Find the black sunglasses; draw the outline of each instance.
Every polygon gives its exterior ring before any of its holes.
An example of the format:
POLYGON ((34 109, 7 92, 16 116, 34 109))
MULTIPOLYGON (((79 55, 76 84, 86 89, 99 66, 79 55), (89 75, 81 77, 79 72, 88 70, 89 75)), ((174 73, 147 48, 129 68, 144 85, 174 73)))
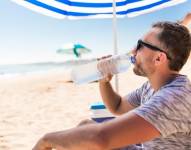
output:
POLYGON ((171 60, 171 58, 166 51, 163 50, 155 46, 145 42, 141 40, 138 40, 136 50, 137 52, 139 50, 144 46, 154 51, 159 51, 165 53, 168 59, 171 60))

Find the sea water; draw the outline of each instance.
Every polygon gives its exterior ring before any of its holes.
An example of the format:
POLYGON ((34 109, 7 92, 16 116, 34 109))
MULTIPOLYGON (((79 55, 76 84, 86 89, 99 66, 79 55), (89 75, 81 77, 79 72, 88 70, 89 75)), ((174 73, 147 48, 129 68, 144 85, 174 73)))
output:
POLYGON ((17 75, 22 75, 34 73, 39 73, 48 71, 55 70, 55 69, 63 71, 67 71, 71 69, 75 66, 82 64, 85 64, 95 59, 83 59, 79 60, 81 59, 77 60, 70 60, 57 62, 51 61, 53 62, 37 62, 33 63, 17 64, 0 64, 0 76, 9 76, 9 77, 17 75))

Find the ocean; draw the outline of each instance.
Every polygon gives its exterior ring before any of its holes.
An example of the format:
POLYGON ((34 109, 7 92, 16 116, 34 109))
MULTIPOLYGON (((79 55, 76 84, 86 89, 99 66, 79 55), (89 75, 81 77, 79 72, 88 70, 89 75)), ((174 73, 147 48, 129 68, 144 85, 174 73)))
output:
POLYGON ((91 61, 96 60, 91 58, 92 59, 85 59, 73 60, 69 60, 61 62, 37 62, 33 63, 19 64, 4 64, 0 65, 0 76, 11 76, 27 74, 34 73, 45 72, 50 70, 59 69, 66 70, 71 69, 76 66, 81 64, 85 64, 91 61))

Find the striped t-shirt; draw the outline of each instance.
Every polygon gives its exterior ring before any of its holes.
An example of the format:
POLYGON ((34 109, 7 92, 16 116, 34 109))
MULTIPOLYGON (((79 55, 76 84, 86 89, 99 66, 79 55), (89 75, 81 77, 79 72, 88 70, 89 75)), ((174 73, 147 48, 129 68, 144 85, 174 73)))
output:
POLYGON ((191 84, 188 78, 182 74, 178 76, 155 92, 152 88, 149 82, 144 83, 142 87, 127 95, 127 99, 132 105, 137 107, 132 111, 143 118, 153 125, 161 134, 161 136, 157 138, 147 142, 143 143, 144 147, 144 150, 191 150, 191 84))

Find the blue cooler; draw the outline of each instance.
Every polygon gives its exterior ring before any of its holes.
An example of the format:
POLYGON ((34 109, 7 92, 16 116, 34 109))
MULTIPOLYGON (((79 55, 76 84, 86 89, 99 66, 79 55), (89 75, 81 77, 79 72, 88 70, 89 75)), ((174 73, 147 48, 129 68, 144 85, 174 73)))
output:
POLYGON ((90 108, 91 112, 91 119, 95 121, 100 123, 101 122, 115 118, 115 117, 114 115, 110 113, 108 109, 106 109, 105 104, 104 106, 103 102, 95 102, 97 103, 92 103, 90 108))

